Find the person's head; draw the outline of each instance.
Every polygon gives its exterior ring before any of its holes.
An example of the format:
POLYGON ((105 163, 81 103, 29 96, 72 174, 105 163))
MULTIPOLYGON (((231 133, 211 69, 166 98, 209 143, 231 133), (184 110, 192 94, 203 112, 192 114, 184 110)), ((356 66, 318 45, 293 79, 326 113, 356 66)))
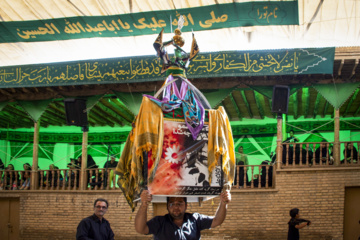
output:
POLYGON ((55 169, 55 165, 54 164, 50 164, 49 167, 50 170, 54 170, 55 169))
POLYGON ((173 219, 183 219, 187 208, 187 198, 185 197, 167 197, 167 209, 170 215, 173 219))
POLYGON ((326 140, 322 140, 321 145, 322 148, 325 148, 326 147, 327 141, 326 140))
POLYGON ((25 171, 30 170, 31 170, 31 165, 29 163, 25 163, 24 165, 23 163, 23 167, 25 171))
POLYGON ((298 208, 294 208, 290 210, 290 216, 293 218, 299 218, 299 209, 298 208))
POLYGON ((353 143, 351 142, 347 144, 347 149, 352 149, 353 145, 353 143))
POLYGON ((243 153, 243 146, 239 146, 238 151, 239 153, 243 153))
POLYGON ((115 162, 115 156, 113 155, 111 155, 111 160, 110 158, 111 163, 115 162))
POLYGON ((291 138, 292 137, 294 136, 294 131, 292 130, 291 129, 289 133, 291 138))
POLYGON ((109 205, 107 200, 102 198, 99 198, 95 200, 94 205, 94 214, 101 220, 107 211, 109 205))
POLYGON ((8 164, 7 169, 8 170, 14 170, 14 168, 13 164, 8 164))

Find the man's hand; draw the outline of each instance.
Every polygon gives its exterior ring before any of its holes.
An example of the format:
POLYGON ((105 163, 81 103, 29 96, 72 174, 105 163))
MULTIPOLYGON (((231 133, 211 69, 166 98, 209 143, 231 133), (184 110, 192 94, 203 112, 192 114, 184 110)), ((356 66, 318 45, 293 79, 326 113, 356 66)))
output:
POLYGON ((227 204, 231 202, 231 196, 230 191, 226 190, 228 191, 225 191, 220 194, 220 198, 223 203, 227 204))
POLYGON ((152 196, 149 192, 148 190, 143 190, 140 196, 141 200, 142 203, 147 205, 149 201, 150 203, 152 200, 152 196))

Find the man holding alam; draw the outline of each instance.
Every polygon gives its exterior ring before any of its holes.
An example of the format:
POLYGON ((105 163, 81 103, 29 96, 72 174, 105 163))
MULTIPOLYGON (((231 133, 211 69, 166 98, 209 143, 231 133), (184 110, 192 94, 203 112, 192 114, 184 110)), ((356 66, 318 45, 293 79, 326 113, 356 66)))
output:
POLYGON ((135 228, 138 233, 145 234, 153 234, 155 240, 167 240, 171 239, 173 240, 177 239, 182 240, 199 240, 201 235, 200 231, 206 229, 214 228, 222 224, 225 219, 227 210, 227 205, 231 200, 231 195, 229 191, 222 192, 220 196, 220 203, 215 216, 208 216, 197 213, 186 213, 187 205, 186 197, 167 197, 167 207, 168 213, 164 216, 157 216, 148 221, 147 220, 147 210, 149 202, 152 200, 152 196, 147 189, 141 193, 141 205, 135 218, 135 228))
POLYGON ((79 224, 77 228, 76 239, 79 240, 88 240, 92 239, 101 240, 114 240, 114 234, 112 230, 108 221, 103 217, 107 211, 108 207, 108 203, 106 199, 99 198, 94 201, 94 214, 88 217, 83 219, 79 224))

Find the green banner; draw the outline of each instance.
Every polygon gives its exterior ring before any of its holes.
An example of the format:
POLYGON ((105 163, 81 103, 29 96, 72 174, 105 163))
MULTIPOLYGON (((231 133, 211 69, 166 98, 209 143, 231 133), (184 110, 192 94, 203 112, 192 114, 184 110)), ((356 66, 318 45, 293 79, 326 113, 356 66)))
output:
POLYGON ((145 35, 158 33, 163 27, 167 34, 178 25, 177 20, 181 14, 185 17, 184 27, 182 31, 187 32, 236 27, 243 26, 284 25, 298 25, 298 6, 297 1, 264 1, 260 2, 231 3, 223 4, 219 4, 193 8, 147 12, 107 16, 88 16, 28 21, 0 22, 0 43, 11 42, 22 42, 53 41, 84 38, 103 37, 119 37, 145 35), (170 18, 172 21, 170 25, 170 18))
MULTIPOLYGON (((72 133, 41 133, 39 136, 39 142, 42 143, 82 143, 82 134, 72 133)), ((106 132, 107 133, 89 133, 88 138, 88 143, 116 143, 125 142, 129 132, 114 133, 110 133, 106 132)), ((22 142, 26 142, 33 143, 33 133, 29 132, 7 131, 0 131, 0 139, 5 140, 22 142)))
MULTIPOLYGON (((165 76, 160 75, 161 67, 160 63, 155 56, 144 56, 138 57, 112 59, 90 60, 73 62, 40 64, 36 65, 12 66, 0 68, 0 88, 56 86, 67 85, 98 84, 124 83, 154 81, 165 80, 165 76)), ((319 49, 294 49, 272 50, 242 51, 211 53, 206 53, 200 54, 193 59, 187 71, 187 77, 191 79, 198 78, 238 76, 253 76, 307 74, 332 74, 335 48, 321 48, 319 49)))

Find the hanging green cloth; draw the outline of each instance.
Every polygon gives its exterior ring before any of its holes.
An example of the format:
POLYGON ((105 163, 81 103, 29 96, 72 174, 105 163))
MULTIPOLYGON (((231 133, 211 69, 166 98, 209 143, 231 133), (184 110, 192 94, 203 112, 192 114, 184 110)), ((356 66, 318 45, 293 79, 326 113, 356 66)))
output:
POLYGON ((353 83, 338 83, 322 85, 314 85, 312 86, 336 109, 339 109, 354 92, 360 85, 359 81, 353 83))
POLYGON ((34 122, 37 122, 45 111, 50 102, 52 102, 52 99, 48 99, 46 100, 28 101, 17 101, 17 102, 25 111, 31 118, 34 122))
POLYGON ((2 111, 4 107, 9 103, 7 102, 0 102, 0 111, 2 111))
POLYGON ((105 94, 101 94, 103 95, 96 95, 88 97, 84 97, 85 100, 86 98, 86 106, 88 111, 90 111, 98 102, 105 94))
POLYGON ((131 93, 121 92, 113 91, 121 102, 135 115, 137 115, 139 111, 141 103, 143 98, 143 94, 145 94, 153 96, 154 94, 153 92, 131 93))
POLYGON ((202 91, 203 94, 209 102, 212 109, 216 107, 218 105, 233 91, 238 87, 232 87, 234 88, 222 89, 210 90, 206 90, 202 91))

